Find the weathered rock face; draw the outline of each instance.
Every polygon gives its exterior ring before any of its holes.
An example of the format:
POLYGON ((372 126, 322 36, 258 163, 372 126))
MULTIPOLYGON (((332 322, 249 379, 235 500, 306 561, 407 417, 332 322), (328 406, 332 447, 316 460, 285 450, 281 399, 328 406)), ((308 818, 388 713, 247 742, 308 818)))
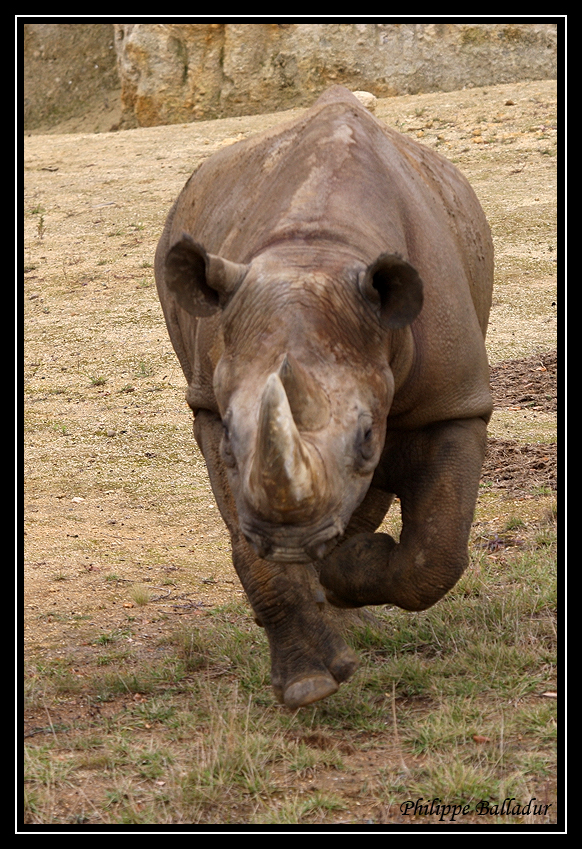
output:
POLYGON ((557 76, 557 24, 121 24, 113 25, 121 81, 125 126, 148 126, 277 110, 311 104, 317 94, 336 82, 353 89, 364 89, 379 97, 436 90, 455 90, 464 87, 557 76))
MULTIPOLYGON (((185 122, 200 119, 262 113, 311 104, 320 92, 337 82, 381 97, 534 79, 555 78, 557 73, 557 24, 231 24, 23 24, 24 124, 27 131, 61 124, 76 116, 96 113, 94 131, 185 122), (96 116, 113 102, 119 102, 119 88, 123 105, 113 118, 96 116)), ((68 131, 76 131, 73 120, 68 131)))

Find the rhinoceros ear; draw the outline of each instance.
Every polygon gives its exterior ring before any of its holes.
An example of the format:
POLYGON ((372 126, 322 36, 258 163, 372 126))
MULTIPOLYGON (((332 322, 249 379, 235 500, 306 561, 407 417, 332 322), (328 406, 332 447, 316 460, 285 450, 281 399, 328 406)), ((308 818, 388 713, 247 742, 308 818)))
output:
POLYGON ((374 306, 378 312, 382 326, 388 329, 397 329, 409 325, 420 312, 423 302, 423 283, 416 270, 407 262, 396 255, 385 253, 379 256, 366 270, 360 273, 358 280, 360 291, 374 306))
POLYGON ((224 306, 242 280, 248 267, 208 253, 187 234, 183 234, 180 240, 171 247, 166 256, 165 263, 165 281, 168 288, 173 294, 181 307, 193 315, 203 317, 211 315, 224 306))

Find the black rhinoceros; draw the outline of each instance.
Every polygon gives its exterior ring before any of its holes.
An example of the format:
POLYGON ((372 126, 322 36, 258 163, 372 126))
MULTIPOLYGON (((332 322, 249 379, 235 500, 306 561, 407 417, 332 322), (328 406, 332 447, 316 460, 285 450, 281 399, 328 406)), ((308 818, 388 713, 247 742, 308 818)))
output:
POLYGON ((156 252, 156 282, 170 336, 188 383, 187 400, 194 413, 194 434, 206 461, 215 498, 231 536, 233 562, 257 618, 266 630, 270 644, 272 685, 279 700, 292 709, 328 696, 356 670, 357 657, 321 611, 308 576, 315 566, 329 603, 341 607, 388 604, 419 611, 437 602, 458 580, 468 561, 467 547, 492 405, 484 338, 491 301, 493 256, 489 227, 473 191, 462 175, 440 155, 381 124, 345 88, 333 87, 298 118, 219 151, 204 162, 189 179, 170 212, 156 252), (377 530, 395 494, 400 498, 403 524, 399 542, 377 530))

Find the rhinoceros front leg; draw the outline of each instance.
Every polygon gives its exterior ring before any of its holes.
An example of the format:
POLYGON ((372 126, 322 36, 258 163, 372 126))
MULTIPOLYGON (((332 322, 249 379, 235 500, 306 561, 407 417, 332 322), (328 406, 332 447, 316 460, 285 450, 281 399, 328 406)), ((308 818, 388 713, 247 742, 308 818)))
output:
POLYGON ((216 502, 231 535, 233 563, 258 621, 265 628, 269 642, 271 657, 271 678, 276 698, 290 708, 296 708, 324 698, 337 690, 340 683, 350 677, 358 665, 357 657, 331 625, 324 619, 310 584, 309 564, 280 564, 261 559, 243 537, 224 465, 220 457, 221 421, 215 414, 202 410, 197 413, 194 428, 195 436, 205 458, 216 502))
POLYGON ((382 604, 393 604, 408 610, 427 609, 452 588, 468 564, 467 544, 474 511, 486 440, 486 423, 479 418, 438 423, 413 434, 389 437, 375 482, 400 495, 402 507, 402 531, 398 544, 389 534, 360 533, 346 540, 325 559, 320 570, 320 579, 330 603, 346 607, 382 604))

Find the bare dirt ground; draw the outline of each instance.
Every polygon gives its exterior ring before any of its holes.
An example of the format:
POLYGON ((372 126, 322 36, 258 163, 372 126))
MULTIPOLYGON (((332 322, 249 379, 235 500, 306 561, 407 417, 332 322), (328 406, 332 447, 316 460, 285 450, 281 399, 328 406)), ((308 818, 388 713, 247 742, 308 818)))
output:
MULTIPOLYGON (((512 497, 519 498, 535 487, 546 487, 554 492, 557 488, 557 443, 522 443, 517 440, 489 437, 488 451, 483 470, 483 479, 512 497)), ((557 351, 520 360, 507 360, 491 367, 491 383, 495 409, 517 413, 526 410, 552 414, 557 413, 557 351)))
MULTIPOLYGON (((243 595, 230 561, 228 542, 191 434, 191 414, 184 401, 184 380, 166 333, 153 279, 153 255, 168 209, 195 166, 214 151, 282 120, 286 113, 99 134, 92 131, 107 124, 102 114, 71 134, 37 134, 25 137, 24 172, 24 579, 22 589, 25 660, 77 656, 79 676, 90 663, 95 636, 123 627, 131 616, 135 651, 154 653, 161 637, 200 611, 243 595), (136 587, 150 592, 145 607, 135 601, 136 587)), ((549 80, 379 100, 376 117, 436 149, 459 166, 471 181, 491 223, 496 249, 496 286, 488 339, 496 410, 490 426, 490 450, 482 478, 501 505, 534 516, 556 490, 556 193, 556 83, 549 80)))

